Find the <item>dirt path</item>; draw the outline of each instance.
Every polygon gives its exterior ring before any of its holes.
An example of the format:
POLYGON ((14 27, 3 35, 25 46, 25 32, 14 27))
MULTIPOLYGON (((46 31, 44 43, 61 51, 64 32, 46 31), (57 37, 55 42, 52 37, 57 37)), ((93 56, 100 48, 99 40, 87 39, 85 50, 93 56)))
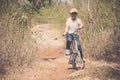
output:
MULTIPOLYGON (((69 58, 64 55, 64 46, 63 48, 64 42, 62 37, 59 37, 62 35, 56 30, 52 28, 52 25, 48 24, 42 24, 40 25, 36 25, 31 29, 33 33, 33 35, 32 36, 35 41, 37 45, 38 50, 37 50, 36 54, 40 59, 40 63, 36 63, 37 67, 36 65, 34 69, 32 72, 34 78, 30 80, 101 80, 101 78, 94 76, 101 75, 102 75, 102 73, 105 73, 103 68, 104 66, 106 70, 106 66, 110 67, 112 70, 116 64, 109 63, 111 64, 106 63, 103 61, 96 61, 86 60, 86 65, 85 70, 77 70, 68 69, 72 66, 70 65, 68 65, 68 60, 69 58), (101 72, 101 68, 104 71, 102 72, 101 72), (98 73, 95 72, 97 71, 98 73), (100 71, 101 73, 99 73, 100 71), (38 71, 39 70, 41 71, 38 71)), ((113 79, 108 79, 111 80, 115 80, 113 79)), ((104 75, 103 78, 105 77, 104 75)), ((107 72, 106 74, 108 74, 107 72)), ((118 71, 118 68, 117 69, 118 71)))
MULTIPOLYGON (((42 61, 44 65, 45 63, 43 62, 46 62, 50 65, 46 65, 49 67, 53 67, 53 70, 48 70, 47 68, 45 72, 49 72, 44 76, 40 76, 40 79, 47 80, 62 80, 66 79, 69 74, 75 71, 71 70, 68 70, 68 67, 70 67, 70 65, 68 65, 68 59, 64 54, 64 47, 63 49, 64 41, 62 39, 64 38, 60 37, 62 35, 54 29, 53 30, 52 25, 48 24, 42 24, 40 25, 36 25, 36 26, 32 28, 33 35, 32 36, 34 40, 35 38, 37 45, 38 43, 38 50, 37 54, 42 61), (45 77, 46 76, 48 77, 45 77)), ((44 69, 44 66, 43 67, 44 69)))

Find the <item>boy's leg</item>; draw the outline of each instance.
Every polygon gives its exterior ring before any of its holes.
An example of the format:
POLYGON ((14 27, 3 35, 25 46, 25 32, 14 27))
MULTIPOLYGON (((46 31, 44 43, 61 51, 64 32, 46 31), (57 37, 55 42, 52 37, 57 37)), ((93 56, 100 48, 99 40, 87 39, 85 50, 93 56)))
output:
POLYGON ((83 58, 83 54, 80 42, 79 37, 78 35, 75 35, 75 39, 77 43, 78 49, 80 52, 81 57, 83 58))
POLYGON ((67 33, 66 40, 67 38, 66 47, 66 54, 69 55, 70 53, 70 47, 72 40, 72 35, 68 34, 67 33))

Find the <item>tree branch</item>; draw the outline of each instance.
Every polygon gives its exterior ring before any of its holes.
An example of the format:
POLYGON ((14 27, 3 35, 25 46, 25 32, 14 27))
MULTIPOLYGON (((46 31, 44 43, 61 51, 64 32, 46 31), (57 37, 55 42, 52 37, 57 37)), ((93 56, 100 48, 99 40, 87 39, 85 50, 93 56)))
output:
POLYGON ((96 26, 96 22, 92 15, 90 11, 90 0, 88 0, 88 12, 90 16, 90 17, 96 26))

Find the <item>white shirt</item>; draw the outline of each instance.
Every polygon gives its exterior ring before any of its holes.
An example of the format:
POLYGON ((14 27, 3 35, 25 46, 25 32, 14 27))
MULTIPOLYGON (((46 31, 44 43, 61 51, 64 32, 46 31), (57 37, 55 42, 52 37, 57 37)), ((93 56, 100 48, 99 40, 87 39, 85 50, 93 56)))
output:
POLYGON ((72 20, 71 17, 69 17, 66 22, 66 27, 68 27, 68 33, 70 34, 74 34, 72 33, 77 34, 78 34, 78 29, 81 22, 81 21, 78 17, 76 20, 72 20))

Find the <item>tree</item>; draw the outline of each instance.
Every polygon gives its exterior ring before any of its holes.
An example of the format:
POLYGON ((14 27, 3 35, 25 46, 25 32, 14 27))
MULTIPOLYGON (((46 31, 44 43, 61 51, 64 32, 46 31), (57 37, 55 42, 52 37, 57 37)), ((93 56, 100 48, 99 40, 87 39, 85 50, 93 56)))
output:
POLYGON ((51 5, 52 1, 53 0, 49 0, 49 5, 51 5))

